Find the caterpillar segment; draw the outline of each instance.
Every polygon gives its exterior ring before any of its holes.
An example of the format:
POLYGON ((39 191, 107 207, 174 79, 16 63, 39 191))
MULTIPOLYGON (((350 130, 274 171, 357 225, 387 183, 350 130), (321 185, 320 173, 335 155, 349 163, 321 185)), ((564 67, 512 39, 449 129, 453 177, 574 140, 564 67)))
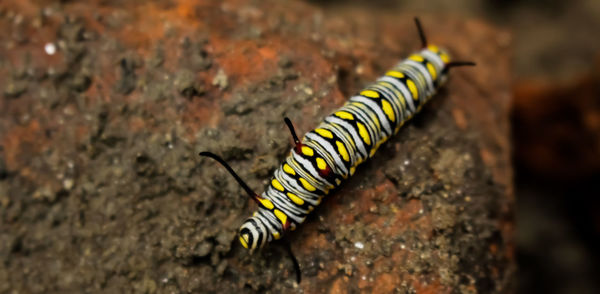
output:
POLYGON ((275 172, 266 190, 260 196, 253 192, 233 171, 222 159, 212 153, 204 152, 200 154, 211 157, 222 163, 258 205, 258 210, 243 223, 239 231, 239 240, 242 246, 252 251, 263 246, 271 241, 281 239, 284 234, 300 225, 329 192, 355 173, 357 167, 375 154, 378 148, 393 135, 425 105, 446 81, 449 67, 475 65, 471 62, 452 62, 447 52, 434 45, 428 45, 419 21, 415 19, 422 43, 422 49, 401 61, 374 82, 351 98, 340 108, 328 116, 315 129, 310 131, 299 141, 290 119, 284 118, 295 143, 288 156, 275 172))

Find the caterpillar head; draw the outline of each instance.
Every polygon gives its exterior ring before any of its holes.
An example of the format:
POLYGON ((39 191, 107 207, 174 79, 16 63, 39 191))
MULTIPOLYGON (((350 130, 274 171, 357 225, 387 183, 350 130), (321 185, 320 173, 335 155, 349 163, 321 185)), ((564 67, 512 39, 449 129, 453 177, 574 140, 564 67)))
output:
POLYGON ((436 60, 428 60, 431 62, 436 64, 435 69, 436 73, 435 76, 437 81, 440 86, 444 84, 447 80, 448 74, 448 68, 447 66, 450 62, 450 56, 446 50, 435 45, 428 45, 424 50, 431 54, 427 54, 428 57, 435 59, 436 60))
POLYGON ((268 231, 262 221, 260 221, 259 216, 256 215, 247 219, 240 228, 238 233, 240 242, 244 248, 254 251, 257 248, 261 248, 267 241, 268 231))

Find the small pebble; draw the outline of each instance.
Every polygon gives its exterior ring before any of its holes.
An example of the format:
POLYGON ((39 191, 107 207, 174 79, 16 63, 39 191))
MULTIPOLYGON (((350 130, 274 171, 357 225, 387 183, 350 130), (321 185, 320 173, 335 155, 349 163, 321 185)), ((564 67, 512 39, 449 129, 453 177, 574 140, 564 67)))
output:
POLYGON ((214 78, 212 82, 213 85, 217 86, 222 90, 224 90, 228 85, 228 77, 222 69, 219 69, 216 76, 214 78))
POLYGON ((46 43, 44 47, 46 54, 50 55, 54 55, 56 52, 56 47, 54 43, 46 43))
POLYGON ((69 191, 73 188, 74 184, 74 180, 70 178, 68 178, 63 181, 63 188, 68 191, 69 191))

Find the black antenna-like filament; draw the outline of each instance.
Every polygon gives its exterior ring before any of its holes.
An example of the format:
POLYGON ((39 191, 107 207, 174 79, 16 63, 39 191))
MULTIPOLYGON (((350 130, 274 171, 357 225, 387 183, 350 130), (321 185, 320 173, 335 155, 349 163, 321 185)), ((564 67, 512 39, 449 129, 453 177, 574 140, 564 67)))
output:
POLYGON ((426 48, 428 45, 428 43, 423 29, 419 19, 416 16, 414 19, 417 28, 422 45, 422 48, 426 48))
POLYGON ((251 198, 255 201, 260 204, 259 200, 258 199, 258 194, 257 194, 243 181, 227 163, 220 157, 210 152, 200 152, 199 155, 212 158, 218 162, 224 167, 226 168, 229 173, 233 176, 238 183, 246 192, 249 196, 251 198))
POLYGON ((475 62, 467 61, 454 61, 452 62, 448 62, 450 63, 446 64, 446 68, 458 67, 463 66, 475 66, 476 64, 475 62))
POLYGON ((294 127, 292 123, 288 117, 284 117, 284 120, 290 131, 293 138, 295 144, 298 145, 300 144, 300 142, 296 133, 294 127))

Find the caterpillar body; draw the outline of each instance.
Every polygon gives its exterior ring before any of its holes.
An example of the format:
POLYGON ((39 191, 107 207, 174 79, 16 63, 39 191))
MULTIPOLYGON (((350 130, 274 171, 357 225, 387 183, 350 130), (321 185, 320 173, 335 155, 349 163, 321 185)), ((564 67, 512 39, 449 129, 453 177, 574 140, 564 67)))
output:
POLYGON ((428 45, 418 19, 415 19, 423 48, 402 61, 356 95, 352 97, 340 108, 328 116, 313 130, 307 133, 301 142, 297 137, 290 121, 285 119, 296 143, 288 156, 275 172, 266 190, 260 195, 253 192, 233 171, 221 158, 207 151, 200 154, 211 157, 223 164, 258 205, 258 210, 242 224, 239 230, 239 240, 243 247, 252 250, 259 248, 271 241, 279 239, 288 231, 292 230, 305 221, 307 216, 331 190, 339 186, 344 180, 353 175, 357 167, 366 160, 374 155, 378 148, 400 129, 406 122, 412 118, 446 81, 449 67, 475 64, 471 62, 451 62, 448 52, 434 45, 428 45))

